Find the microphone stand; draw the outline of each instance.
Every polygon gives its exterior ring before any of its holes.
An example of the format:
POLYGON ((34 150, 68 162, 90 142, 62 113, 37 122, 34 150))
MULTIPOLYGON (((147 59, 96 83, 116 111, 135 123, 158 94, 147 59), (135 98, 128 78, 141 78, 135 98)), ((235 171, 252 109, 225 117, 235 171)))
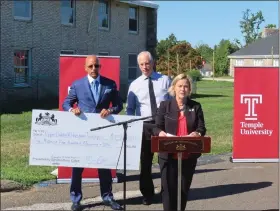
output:
MULTIPOLYGON (((123 125, 124 133, 123 139, 124 149, 124 167, 123 165, 124 172, 123 191, 124 204, 123 207, 125 211, 126 209, 126 202, 125 204, 126 198, 126 160, 127 154, 126 150, 127 136, 127 132, 128 124, 133 122, 138 121, 145 120, 157 116, 157 114, 155 115, 149 116, 140 118, 132 119, 125 121, 120 122, 108 125, 94 128, 90 129, 90 131, 94 131, 115 126, 123 125)), ((174 112, 178 112, 183 111, 186 109, 185 106, 183 108, 176 111, 174 112)), ((175 111, 172 111, 164 113, 164 115, 166 115, 170 113, 172 113, 175 111)), ((185 101, 184 102, 185 104, 185 101)))
POLYGON ((139 121, 151 118, 154 116, 148 116, 146 117, 139 118, 135 119, 132 119, 125 121, 120 122, 108 125, 94 128, 90 129, 90 131, 94 131, 99 130, 110 127, 116 126, 123 125, 124 133, 123 139, 124 149, 124 167, 123 165, 124 170, 124 174, 123 189, 123 196, 124 200, 123 207, 125 211, 126 209, 126 175, 126 153, 127 133, 128 123, 133 123, 131 122, 139 121))

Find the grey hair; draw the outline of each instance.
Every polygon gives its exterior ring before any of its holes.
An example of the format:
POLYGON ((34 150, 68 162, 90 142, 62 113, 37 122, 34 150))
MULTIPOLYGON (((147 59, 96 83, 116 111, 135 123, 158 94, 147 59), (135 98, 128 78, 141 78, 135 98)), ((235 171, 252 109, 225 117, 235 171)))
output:
POLYGON ((150 52, 148 51, 143 51, 138 54, 137 58, 138 64, 139 62, 139 57, 144 54, 148 55, 150 63, 154 62, 153 61, 153 58, 150 52))
POLYGON ((169 95, 173 96, 174 98, 175 94, 175 90, 174 89, 176 84, 179 80, 183 80, 183 79, 187 80, 187 82, 189 86, 189 90, 190 90, 188 94, 188 97, 191 93, 192 87, 191 88, 192 82, 191 78, 187 75, 182 73, 182 74, 177 75, 172 81, 171 85, 168 90, 169 95))

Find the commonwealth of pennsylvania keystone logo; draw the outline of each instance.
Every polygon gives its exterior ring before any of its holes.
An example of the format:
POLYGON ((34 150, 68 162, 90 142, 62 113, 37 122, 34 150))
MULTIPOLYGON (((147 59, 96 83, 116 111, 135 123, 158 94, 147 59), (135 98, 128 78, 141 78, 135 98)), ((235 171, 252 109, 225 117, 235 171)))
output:
POLYGON ((35 124, 42 125, 49 125, 47 126, 53 125, 51 126, 57 125, 57 119, 55 119, 55 115, 53 114, 51 114, 47 112, 43 116, 41 112, 39 115, 40 116, 36 118, 35 124))

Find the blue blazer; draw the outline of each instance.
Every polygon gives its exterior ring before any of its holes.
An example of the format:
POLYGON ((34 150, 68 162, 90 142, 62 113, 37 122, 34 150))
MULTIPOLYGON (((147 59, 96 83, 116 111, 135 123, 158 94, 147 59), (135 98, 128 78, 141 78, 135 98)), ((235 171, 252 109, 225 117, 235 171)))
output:
POLYGON ((100 93, 99 97, 98 102, 95 102, 90 86, 87 76, 75 81, 74 81, 70 88, 68 96, 66 97, 62 106, 64 111, 68 111, 76 103, 82 112, 87 113, 100 113, 102 109, 108 109, 111 102, 112 104, 113 114, 118 114, 123 108, 123 104, 118 92, 116 84, 113 80, 107 78, 100 75, 100 93))

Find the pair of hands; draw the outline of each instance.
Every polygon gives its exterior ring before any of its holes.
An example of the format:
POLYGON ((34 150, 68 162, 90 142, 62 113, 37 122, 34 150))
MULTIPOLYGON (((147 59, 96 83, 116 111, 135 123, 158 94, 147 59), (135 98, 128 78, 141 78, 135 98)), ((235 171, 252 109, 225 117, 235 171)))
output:
MULTIPOLYGON (((101 118, 104 118, 111 114, 110 110, 106 109, 102 109, 102 111, 100 113, 101 118)), ((77 116, 81 114, 81 111, 78 107, 76 108, 71 109, 72 114, 73 113, 77 116)))
MULTIPOLYGON (((197 132, 195 131, 193 132, 188 135, 185 136, 197 137, 200 137, 200 134, 197 132)), ((159 136, 167 136, 167 134, 163 131, 162 130, 159 134, 159 136)))

